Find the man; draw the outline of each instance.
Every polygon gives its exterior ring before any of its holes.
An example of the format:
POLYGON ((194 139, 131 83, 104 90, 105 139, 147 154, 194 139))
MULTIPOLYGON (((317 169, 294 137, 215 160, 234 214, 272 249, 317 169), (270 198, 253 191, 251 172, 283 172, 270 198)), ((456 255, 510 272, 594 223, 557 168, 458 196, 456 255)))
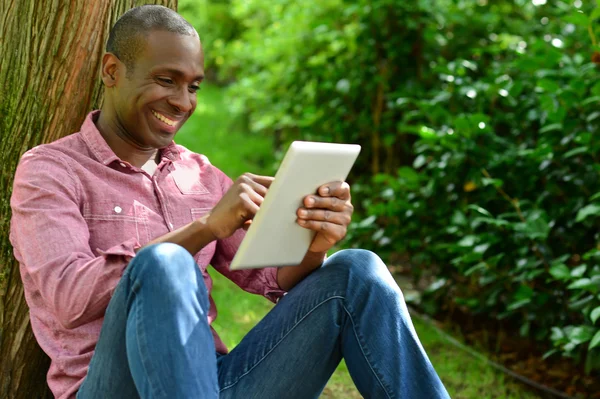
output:
POLYGON ((102 63, 102 79, 107 89, 103 109, 90 113, 78 133, 28 151, 22 158, 15 177, 12 205, 11 240, 20 265, 34 333, 42 348, 52 359, 47 382, 57 398, 317 398, 343 356, 359 391, 367 398, 428 398, 449 397, 417 339, 400 291, 381 259, 366 250, 341 251, 326 260, 326 252, 344 237, 352 212, 349 185, 338 181, 322 186, 316 195, 307 196, 297 215, 299 225, 318 232, 304 260, 298 266, 232 272, 228 267, 273 178, 246 174, 233 182, 203 157, 173 143, 174 135, 196 108, 196 92, 204 77, 202 48, 196 31, 174 11, 158 6, 142 6, 125 13, 112 29, 102 63), (217 315, 211 296, 212 281, 206 270, 208 264, 249 292, 263 295, 278 304, 230 353, 210 325, 217 315))

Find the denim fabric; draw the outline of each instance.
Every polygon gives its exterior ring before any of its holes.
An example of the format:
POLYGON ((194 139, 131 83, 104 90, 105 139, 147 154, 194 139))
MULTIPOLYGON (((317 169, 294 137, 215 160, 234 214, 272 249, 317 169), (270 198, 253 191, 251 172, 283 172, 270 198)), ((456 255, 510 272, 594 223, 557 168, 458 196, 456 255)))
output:
POLYGON ((427 357, 416 335, 400 290, 382 261, 372 252, 361 250, 343 250, 328 258, 324 265, 293 288, 247 335, 229 354, 217 354, 207 319, 209 303, 202 276, 192 257, 182 248, 172 244, 159 244, 142 250, 129 265, 110 302, 97 346, 88 373, 77 395, 78 399, 97 398, 285 398, 317 398, 343 357, 357 388, 365 398, 449 398, 448 394, 427 357))

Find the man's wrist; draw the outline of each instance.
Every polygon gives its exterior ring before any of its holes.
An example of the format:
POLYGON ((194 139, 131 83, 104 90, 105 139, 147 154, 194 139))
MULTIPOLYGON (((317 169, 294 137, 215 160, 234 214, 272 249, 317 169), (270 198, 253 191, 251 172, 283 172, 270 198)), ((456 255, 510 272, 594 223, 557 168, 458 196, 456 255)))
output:
POLYGON ((305 256, 301 264, 302 265, 308 268, 313 268, 315 269, 321 266, 325 260, 327 256, 327 252, 314 252, 308 251, 305 256))
POLYGON ((208 223, 208 220, 210 216, 210 212, 195 220, 191 223, 193 224, 195 232, 199 235, 201 240, 205 243, 203 247, 213 241, 217 240, 218 238, 212 231, 208 223))

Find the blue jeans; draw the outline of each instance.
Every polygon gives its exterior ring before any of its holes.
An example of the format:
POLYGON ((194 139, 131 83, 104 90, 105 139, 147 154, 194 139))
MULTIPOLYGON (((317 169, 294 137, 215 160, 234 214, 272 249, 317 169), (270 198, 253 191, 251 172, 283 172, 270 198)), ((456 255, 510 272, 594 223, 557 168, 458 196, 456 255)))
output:
POLYGON ((295 286, 246 336, 229 354, 217 354, 207 319, 209 306, 208 293, 198 267, 188 252, 175 244, 159 244, 142 249, 128 266, 109 304, 99 339, 86 377, 77 395, 77 399, 100 398, 286 398, 317 398, 343 357, 356 387, 365 398, 449 398, 448 394, 427 357, 416 335, 401 292, 383 262, 372 252, 361 250, 343 250, 328 258, 324 265, 295 286))

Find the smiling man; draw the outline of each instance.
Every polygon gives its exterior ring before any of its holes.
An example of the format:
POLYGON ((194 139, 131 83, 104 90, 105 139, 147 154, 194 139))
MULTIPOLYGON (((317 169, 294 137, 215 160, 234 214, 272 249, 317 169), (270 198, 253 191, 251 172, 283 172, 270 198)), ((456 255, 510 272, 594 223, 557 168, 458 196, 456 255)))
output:
POLYGON ((359 390, 366 398, 447 398, 447 394, 417 338, 400 291, 383 262, 373 253, 360 250, 341 251, 326 259, 325 253, 344 237, 352 212, 349 185, 335 181, 320 188, 317 194, 306 197, 297 213, 299 225, 318 232, 301 265, 255 270, 231 271, 228 267, 244 235, 243 228, 255 215, 273 178, 246 173, 233 182, 204 157, 175 144, 172 138, 196 108, 196 92, 204 77, 202 45, 195 30, 176 12, 160 6, 142 6, 126 12, 112 28, 102 63, 102 79, 107 91, 102 109, 90 113, 77 133, 25 153, 16 172, 12 199, 11 239, 20 267, 33 330, 39 343, 52 360, 47 381, 56 398, 317 398, 343 357, 359 390), (244 290, 277 302, 277 306, 230 353, 211 326, 218 313, 211 296, 212 282, 206 268, 209 264, 244 290))

